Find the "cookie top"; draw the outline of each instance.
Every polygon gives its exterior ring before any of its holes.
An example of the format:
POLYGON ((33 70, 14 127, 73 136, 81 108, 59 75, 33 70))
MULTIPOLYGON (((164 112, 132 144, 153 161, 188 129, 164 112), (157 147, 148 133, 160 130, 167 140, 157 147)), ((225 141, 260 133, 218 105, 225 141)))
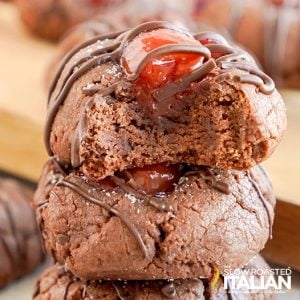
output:
POLYGON ((130 169, 101 181, 91 181, 79 172, 64 170, 53 159, 45 167, 35 198, 35 206, 46 249, 59 263, 65 264, 70 271, 80 278, 93 280, 100 279, 148 280, 157 279, 191 278, 210 275, 212 265, 216 265, 222 271, 226 265, 235 268, 242 267, 256 253, 260 251, 271 234, 274 212, 275 197, 267 177, 260 167, 256 167, 246 172, 222 170, 199 166, 184 166, 182 170, 175 165, 162 167, 130 169), (180 176, 176 175, 177 170, 181 170, 180 176))
POLYGON ((26 186, 12 179, 0 178, 0 265, 0 288, 4 286, 13 280, 31 271, 42 261, 44 257, 40 240, 40 236, 36 225, 35 216, 30 203, 33 196, 33 190, 26 186))
POLYGON ((166 22, 151 22, 140 25, 129 31, 94 38, 75 49, 66 56, 59 69, 50 89, 48 112, 45 133, 45 142, 49 155, 54 155, 62 162, 76 167, 80 166, 87 177, 100 179, 126 168, 166 162, 171 163, 181 162, 214 166, 227 169, 247 169, 268 157, 279 142, 286 125, 285 109, 281 98, 275 89, 273 81, 258 68, 250 55, 238 47, 230 44, 221 35, 205 32, 194 35, 166 22))

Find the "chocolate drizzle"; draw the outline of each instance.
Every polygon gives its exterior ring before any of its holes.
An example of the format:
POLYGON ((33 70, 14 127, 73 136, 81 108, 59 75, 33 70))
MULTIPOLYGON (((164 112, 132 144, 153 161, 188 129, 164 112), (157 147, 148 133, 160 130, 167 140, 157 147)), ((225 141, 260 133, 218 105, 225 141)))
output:
POLYGON ((217 179, 214 175, 209 168, 206 168, 206 171, 209 173, 207 174, 206 175, 204 170, 197 170, 189 171, 184 174, 184 177, 193 176, 198 176, 202 179, 211 187, 222 193, 229 195, 231 192, 230 188, 228 184, 217 179))
POLYGON ((146 246, 140 234, 131 222, 117 210, 100 200, 90 195, 81 189, 77 184, 70 182, 66 180, 61 180, 57 182, 57 186, 61 185, 66 187, 72 190, 91 203, 99 206, 103 208, 119 218, 126 226, 130 231, 135 238, 139 245, 146 258, 148 257, 148 251, 146 246))
POLYGON ((220 66, 224 69, 235 68, 248 72, 250 74, 242 74, 235 77, 241 82, 244 83, 249 83, 257 86, 260 90, 262 92, 269 95, 270 94, 274 91, 275 87, 275 85, 272 79, 260 70, 257 68, 253 68, 253 66, 246 64, 230 62, 221 62, 220 66))
POLYGON ((246 175, 257 193, 264 207, 267 214, 269 227, 269 237, 271 240, 272 236, 272 225, 273 221, 272 218, 272 214, 270 204, 266 199, 262 193, 261 189, 260 188, 253 178, 252 179, 251 171, 246 171, 246 175))
MULTIPOLYGON (((114 61, 118 63, 122 66, 124 61, 123 51, 131 41, 141 33, 159 29, 167 29, 179 32, 192 38, 193 36, 184 30, 166 22, 149 22, 138 26, 131 30, 124 32, 119 32, 95 37, 79 46, 70 52, 63 60, 50 87, 48 103, 48 111, 44 136, 46 148, 49 155, 53 155, 49 143, 52 124, 57 113, 75 82, 83 75, 99 65, 109 61, 114 61)), ((257 68, 251 59, 249 54, 229 45, 210 44, 204 46, 199 43, 199 46, 191 45, 167 45, 159 47, 146 54, 146 55, 134 70, 129 71, 123 68, 128 80, 135 80, 147 62, 156 56, 169 53, 180 52, 197 53, 204 57, 204 64, 197 67, 188 75, 174 82, 168 84, 152 92, 154 98, 160 101, 186 89, 193 81, 201 80, 209 73, 216 68, 225 69, 231 68, 236 69, 240 69, 249 73, 238 76, 239 80, 244 83, 250 83, 258 86, 260 91, 269 95, 275 89, 271 79, 257 68), (224 56, 215 60, 211 58, 211 51, 217 50, 224 56)), ((96 92, 105 95, 112 93, 118 87, 118 83, 112 87, 102 87, 98 84, 96 92)), ((79 138, 74 145, 72 152, 74 154, 79 152, 78 149, 81 141, 79 138)), ((194 36, 195 39, 207 38, 208 33, 201 33, 194 36)), ((81 163, 77 156, 73 161, 76 167, 81 163)), ((80 132, 81 123, 78 128, 80 132)), ((221 37, 222 42, 225 39, 221 37)))

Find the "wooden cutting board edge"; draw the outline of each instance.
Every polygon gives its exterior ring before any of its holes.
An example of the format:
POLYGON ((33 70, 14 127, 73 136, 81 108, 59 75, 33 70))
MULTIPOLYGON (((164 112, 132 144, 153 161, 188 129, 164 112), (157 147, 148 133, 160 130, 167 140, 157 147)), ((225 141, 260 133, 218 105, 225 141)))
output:
POLYGON ((33 181, 37 181, 43 165, 47 159, 47 156, 44 147, 42 138, 43 134, 43 127, 28 119, 21 116, 17 116, 2 110, 0 113, 0 135, 1 139, 0 160, 0 168, 11 173, 28 179, 33 181))

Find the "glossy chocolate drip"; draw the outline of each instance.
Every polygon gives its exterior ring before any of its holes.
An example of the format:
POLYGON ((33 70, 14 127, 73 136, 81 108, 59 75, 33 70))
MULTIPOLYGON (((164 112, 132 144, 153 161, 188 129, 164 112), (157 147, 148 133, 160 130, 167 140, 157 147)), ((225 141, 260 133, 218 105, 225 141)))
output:
POLYGON ((272 225, 273 221, 272 218, 272 214, 270 204, 264 196, 260 188, 253 178, 252 179, 251 171, 246 171, 246 175, 257 193, 264 207, 267 214, 269 227, 269 237, 271 240, 272 236, 272 225))
MULTIPOLYGON (((189 37, 194 37, 184 30, 166 22, 150 22, 138 26, 133 29, 126 32, 121 32, 95 37, 79 46, 69 53, 63 60, 51 85, 49 93, 49 105, 44 137, 47 150, 49 155, 53 155, 49 144, 50 134, 53 121, 60 107, 63 103, 74 83, 83 75, 92 69, 108 61, 116 61, 122 65, 122 54, 129 42, 143 32, 160 29, 168 29, 183 33, 189 37), (88 51, 80 58, 76 57, 77 53, 82 54, 86 47, 96 45, 98 41, 102 41, 103 45, 93 51, 88 51), (72 60, 76 61, 70 66, 67 65, 72 60), (60 83, 60 88, 57 87, 60 83)), ((223 58, 219 58, 215 61, 218 65, 222 63, 223 68, 229 67, 228 63, 231 63, 230 68, 238 68, 251 73, 247 78, 243 74, 238 78, 243 82, 251 83, 258 86, 261 92, 269 94, 274 90, 274 85, 269 77, 257 69, 254 65, 245 64, 236 64, 236 61, 251 61, 250 55, 243 53, 228 45, 223 46, 211 44, 204 46, 199 43, 199 46, 187 45, 165 45, 157 48, 147 53, 144 59, 138 64, 137 68, 129 73, 124 70, 129 80, 133 80, 137 78, 148 60, 160 55, 170 53, 179 52, 198 53, 204 57, 208 61, 191 72, 191 74, 184 77, 159 89, 153 91, 153 97, 160 101, 177 93, 186 89, 193 81, 201 79, 216 67, 213 60, 209 60, 211 50, 217 47, 222 48, 226 54, 223 58), (227 65, 223 66, 226 61, 227 65), (260 76, 263 79, 259 80, 260 76)), ((118 85, 118 81, 115 86, 102 88, 100 85, 97 91, 101 94, 108 94, 113 92, 118 85)), ((207 33, 202 33, 195 35, 195 39, 208 37, 207 33)), ((80 159, 77 158, 75 165, 80 164, 80 159)), ((220 40, 220 35, 217 39, 220 40)), ((211 34, 212 38, 215 36, 211 34)))
POLYGON ((176 288, 173 282, 172 282, 170 283, 169 283, 165 285, 161 288, 161 291, 162 295, 168 299, 175 299, 177 295, 176 288))
POLYGON ((200 176, 201 180, 202 179, 211 187, 222 193, 229 195, 231 192, 229 185, 227 183, 217 180, 215 176, 211 173, 208 175, 207 176, 203 170, 192 170, 194 171, 189 171, 184 174, 184 177, 195 176, 200 176))
POLYGON ((58 187, 59 185, 64 186, 72 190, 91 203, 92 203, 99 206, 104 209, 116 216, 120 218, 120 219, 126 226, 130 231, 135 238, 139 245, 145 256, 146 257, 148 257, 148 251, 146 246, 140 234, 131 222, 117 210, 107 204, 83 191, 79 186, 73 183, 66 180, 61 180, 57 183, 58 187))
POLYGON ((228 62, 225 61, 220 63, 220 67, 223 69, 228 69, 232 68, 232 69, 236 68, 247 72, 250 74, 245 74, 237 75, 236 77, 239 81, 243 83, 247 83, 255 85, 259 88, 260 91, 268 95, 272 93, 274 91, 275 87, 273 80, 268 76, 260 70, 251 65, 247 64, 240 63, 228 62))
POLYGON ((187 88, 189 87, 192 82, 197 80, 202 79, 210 72, 214 69, 215 69, 216 65, 213 59, 210 59, 200 67, 195 69, 191 73, 176 81, 160 88, 153 91, 152 93, 153 97, 159 101, 159 102, 162 101, 167 98, 172 96, 177 93, 183 91, 187 88))

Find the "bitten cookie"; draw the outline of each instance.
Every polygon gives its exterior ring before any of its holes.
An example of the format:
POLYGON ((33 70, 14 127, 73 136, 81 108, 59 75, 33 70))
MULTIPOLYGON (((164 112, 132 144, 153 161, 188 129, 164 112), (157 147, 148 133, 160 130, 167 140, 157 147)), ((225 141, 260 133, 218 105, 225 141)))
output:
POLYGON ((30 272, 40 264, 44 257, 39 233, 36 225, 34 213, 30 205, 33 195, 33 191, 27 187, 11 179, 0 178, 0 288, 6 285, 12 281, 30 272))
MULTIPOLYGON (((273 292, 269 290, 252 291, 254 290, 245 290, 234 291, 230 289, 225 289, 223 285, 223 277, 218 277, 216 283, 207 279, 192 279, 169 281, 101 281, 85 282, 81 281, 68 272, 61 266, 53 266, 44 272, 37 283, 33 298, 35 300, 65 300, 104 299, 108 300, 127 299, 150 300, 163 300, 167 299, 190 300, 200 300, 204 299, 217 300, 228 300, 226 299, 246 300, 250 299, 261 300, 273 299, 273 292)), ((255 257, 246 268, 265 270, 270 269, 260 257, 255 257)), ((256 277, 257 281, 259 281, 259 277, 256 277)), ((244 274, 241 269, 241 274, 244 274)))
POLYGON ((36 193, 34 202, 46 249, 59 263, 64 264, 75 275, 80 278, 95 280, 100 279, 149 280, 154 279, 193 278, 199 276, 209 276, 213 264, 222 271, 226 265, 236 269, 247 263, 252 256, 263 248, 270 235, 274 214, 273 210, 275 199, 269 182, 261 167, 257 166, 249 171, 228 171, 199 166, 181 165, 158 165, 129 169, 100 181, 90 181, 81 172, 64 170, 55 160, 50 160, 45 167, 36 193))
POLYGON ((249 54, 237 47, 228 43, 222 36, 214 33, 203 32, 194 36, 180 28, 165 22, 149 22, 126 32, 97 37, 83 44, 66 56, 51 86, 45 135, 45 142, 49 155, 55 155, 62 162, 80 168, 87 177, 98 180, 114 173, 128 168, 161 163, 171 163, 184 162, 198 165, 202 164, 225 169, 247 169, 269 157, 279 142, 286 126, 285 108, 281 97, 275 89, 273 81, 258 68, 249 54))
POLYGON ((225 27, 236 41, 251 51, 259 60, 265 71, 279 84, 286 87, 300 87, 300 58, 298 52, 300 41, 300 8, 299 1, 253 0, 215 0, 211 1, 195 0, 194 16, 200 23, 207 22, 215 26, 221 27, 225 27))
POLYGON ((52 40, 57 40, 69 29, 73 26, 81 22, 89 19, 102 12, 117 6, 117 4, 123 3, 126 0, 15 0, 16 3, 20 12, 21 18, 30 31, 38 36, 52 40))

